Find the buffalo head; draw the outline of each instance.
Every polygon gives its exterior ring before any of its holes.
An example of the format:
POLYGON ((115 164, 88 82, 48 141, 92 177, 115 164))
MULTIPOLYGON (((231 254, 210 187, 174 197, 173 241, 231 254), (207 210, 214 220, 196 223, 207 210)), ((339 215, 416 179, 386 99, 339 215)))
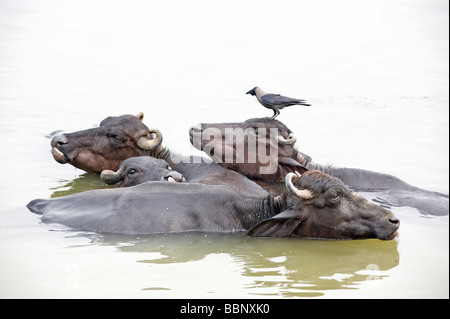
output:
POLYGON ((190 129, 191 142, 193 146, 203 151, 215 161, 226 167, 237 171, 250 178, 262 180, 283 180, 287 173, 294 171, 304 172, 307 170, 304 166, 311 161, 310 157, 296 150, 294 146, 297 140, 292 131, 279 121, 268 118, 256 118, 236 123, 216 123, 210 124, 202 123, 190 129))
POLYGON ((340 239, 353 239, 374 238, 389 240, 397 236, 397 230, 399 226, 399 221, 392 212, 375 204, 356 194, 348 188, 339 180, 320 171, 315 170, 306 172, 301 176, 297 173, 289 173, 286 177, 286 187, 288 191, 282 195, 285 207, 284 211, 273 217, 261 222, 249 230, 248 234, 252 236, 277 236, 281 237, 290 236, 309 238, 340 239))
POLYGON ((139 157, 135 157, 124 160, 117 171, 107 170, 103 170, 100 175, 103 182, 110 185, 120 183, 119 187, 125 187, 137 185, 145 182, 152 181, 185 182, 185 180, 182 174, 173 170, 165 160, 155 158, 148 156, 143 156, 139 157))
POLYGON ((121 162, 127 158, 146 155, 159 147, 162 141, 162 136, 158 130, 152 130, 142 123, 143 113, 139 113, 137 116, 131 115, 125 115, 114 117, 109 117, 103 120, 98 127, 66 134, 56 135, 51 142, 51 151, 53 156, 56 161, 62 164, 68 163, 76 167, 92 173, 99 173, 104 169, 117 170, 121 162))

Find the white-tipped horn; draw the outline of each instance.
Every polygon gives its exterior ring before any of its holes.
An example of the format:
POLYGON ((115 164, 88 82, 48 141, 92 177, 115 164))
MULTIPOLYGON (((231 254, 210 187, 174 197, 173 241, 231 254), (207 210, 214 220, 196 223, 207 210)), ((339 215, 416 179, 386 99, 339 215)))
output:
POLYGON ((299 198, 304 200, 313 198, 315 196, 314 195, 310 190, 306 189, 299 190, 299 189, 295 187, 292 181, 294 179, 298 179, 301 175, 297 172, 293 173, 288 173, 285 179, 285 182, 287 190, 292 194, 299 198))
POLYGON ((289 145, 294 144, 297 140, 297 138, 292 134, 294 133, 290 133, 288 136, 288 137, 286 140, 282 135, 278 135, 278 142, 281 144, 289 145))
POLYGON ((122 181, 122 177, 121 170, 119 170, 116 172, 115 172, 111 170, 103 170, 100 175, 101 180, 105 183, 109 185, 113 185, 121 181, 122 181))
POLYGON ((147 150, 151 150, 155 149, 161 145, 163 137, 161 132, 159 130, 155 129, 151 129, 150 131, 149 129, 149 134, 155 134, 156 137, 152 139, 146 136, 144 137, 140 137, 136 142, 137 145, 142 149, 147 150))

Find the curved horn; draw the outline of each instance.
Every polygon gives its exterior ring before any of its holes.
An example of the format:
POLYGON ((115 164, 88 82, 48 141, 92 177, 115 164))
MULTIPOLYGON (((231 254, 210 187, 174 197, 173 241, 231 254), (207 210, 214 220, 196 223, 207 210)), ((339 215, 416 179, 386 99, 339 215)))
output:
POLYGON ((103 170, 100 175, 101 180, 105 183, 109 185, 113 185, 121 181, 122 181, 122 176, 120 168, 117 172, 115 172, 111 170, 103 170))
POLYGON ((290 133, 288 136, 288 139, 285 139, 282 135, 278 135, 278 142, 281 144, 289 145, 294 144, 297 140, 297 138, 292 134, 294 133, 290 133))
POLYGON ((295 179, 300 177, 300 175, 297 171, 296 173, 288 173, 285 179, 285 182, 287 190, 292 194, 299 198, 304 200, 313 198, 314 196, 310 190, 306 189, 300 190, 293 185, 292 179, 296 178, 295 179))
POLYGON ((140 137, 136 142, 138 146, 142 149, 147 150, 151 150, 155 149, 161 145, 163 137, 161 132, 159 130, 155 129, 151 129, 150 131, 149 129, 149 134, 154 134, 157 136, 153 139, 146 137, 140 137))

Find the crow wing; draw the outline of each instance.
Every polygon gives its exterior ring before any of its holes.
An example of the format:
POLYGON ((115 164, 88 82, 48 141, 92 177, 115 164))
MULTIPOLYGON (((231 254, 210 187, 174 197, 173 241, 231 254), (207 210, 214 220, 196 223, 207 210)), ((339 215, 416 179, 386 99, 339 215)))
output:
POLYGON ((267 94, 263 96, 262 95, 261 99, 263 102, 269 106, 273 106, 282 107, 294 105, 298 104, 301 105, 305 105, 309 106, 310 105, 305 103, 306 101, 304 100, 291 98, 284 96, 279 95, 281 94, 267 94))

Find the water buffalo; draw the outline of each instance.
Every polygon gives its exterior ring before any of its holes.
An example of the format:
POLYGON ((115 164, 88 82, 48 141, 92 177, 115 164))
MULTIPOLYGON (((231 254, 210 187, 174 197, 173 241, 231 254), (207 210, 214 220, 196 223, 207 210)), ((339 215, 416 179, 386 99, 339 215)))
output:
POLYGON ((194 232, 232 233, 248 231, 249 236, 285 237, 290 236, 309 238, 340 239, 353 239, 374 238, 389 240, 396 236, 399 223, 391 211, 370 202, 348 189, 341 181, 319 171, 309 171, 302 175, 291 173, 286 177, 286 191, 277 197, 268 194, 265 198, 250 198, 237 193, 224 186, 212 186, 200 184, 180 183, 149 182, 126 188, 93 190, 54 199, 35 199, 27 205, 30 211, 42 215, 41 220, 46 223, 59 223, 78 230, 128 234, 144 234, 194 232))
POLYGON ((122 163, 117 171, 107 170, 102 171, 100 175, 103 182, 110 185, 119 183, 118 187, 125 187, 137 185, 149 181, 163 181, 199 183, 211 185, 224 185, 246 196, 252 196, 263 197, 267 195, 267 191, 274 191, 270 186, 263 184, 262 187, 240 174, 223 167, 215 163, 175 163, 174 166, 186 172, 186 176, 176 171, 164 160, 154 158, 150 156, 141 156, 127 159, 122 163))
POLYGON ((91 173, 99 173, 104 169, 117 170, 121 162, 127 158, 146 155, 150 152, 158 149, 161 143, 161 139, 154 136, 157 132, 150 130, 146 125, 142 123, 143 113, 139 113, 137 116, 131 115, 124 115, 116 117, 109 117, 103 120, 98 127, 72 133, 56 135, 51 141, 51 151, 53 156, 56 161, 62 164, 68 163, 76 167, 91 173))
POLYGON ((103 120, 98 127, 72 133, 58 135, 53 138, 51 142, 53 158, 60 163, 68 163, 87 172, 99 173, 106 169, 116 171, 124 160, 132 157, 147 156, 165 160, 174 170, 182 174, 187 181, 215 185, 226 185, 247 196, 264 196, 268 194, 265 189, 241 174, 223 167, 205 158, 198 156, 185 157, 172 152, 169 148, 162 146, 163 135, 158 129, 150 129, 142 122, 144 115, 140 112, 137 116, 131 115, 124 115, 116 117, 109 117, 103 120))
POLYGON ((449 214, 449 199, 448 195, 421 189, 408 184, 395 176, 361 169, 327 166, 312 162, 311 157, 302 153, 295 148, 296 139, 289 128, 280 121, 267 118, 255 118, 243 122, 233 123, 202 123, 190 129, 191 143, 196 147, 204 151, 215 161, 226 167, 237 171, 253 179, 270 181, 282 178, 286 173, 295 171, 302 167, 309 170, 316 169, 338 178, 351 188, 357 191, 379 191, 382 197, 379 201, 391 206, 409 206, 418 209, 422 214, 445 215, 449 214), (248 157, 240 157, 235 154, 240 152, 249 153, 248 149, 252 147, 252 139, 257 139, 259 144, 265 144, 267 149, 273 149, 262 162, 258 156, 253 156, 250 162, 248 157), (277 167, 277 172, 269 174, 261 173, 261 168, 268 166, 267 161, 271 162, 273 167, 277 167), (243 132, 249 138, 230 138, 230 133, 243 132), (275 138, 270 132, 271 127, 279 132, 279 136, 275 138))
POLYGON ((190 140, 193 146, 203 151, 216 162, 223 166, 242 173, 252 179, 270 181, 276 181, 283 180, 287 173, 295 171, 302 173, 308 169, 304 166, 311 158, 295 149, 294 145, 297 140, 290 129, 281 122, 270 118, 258 118, 236 123, 220 123, 210 124, 202 123, 190 128, 190 140))
POLYGON ((118 187, 125 187, 137 185, 145 182, 152 181, 184 182, 186 181, 182 174, 176 171, 174 171, 166 161, 161 159, 157 159, 149 156, 142 156, 140 157, 135 157, 124 160, 117 171, 107 170, 103 170, 100 175, 102 181, 109 185, 113 185, 119 183, 118 187))

